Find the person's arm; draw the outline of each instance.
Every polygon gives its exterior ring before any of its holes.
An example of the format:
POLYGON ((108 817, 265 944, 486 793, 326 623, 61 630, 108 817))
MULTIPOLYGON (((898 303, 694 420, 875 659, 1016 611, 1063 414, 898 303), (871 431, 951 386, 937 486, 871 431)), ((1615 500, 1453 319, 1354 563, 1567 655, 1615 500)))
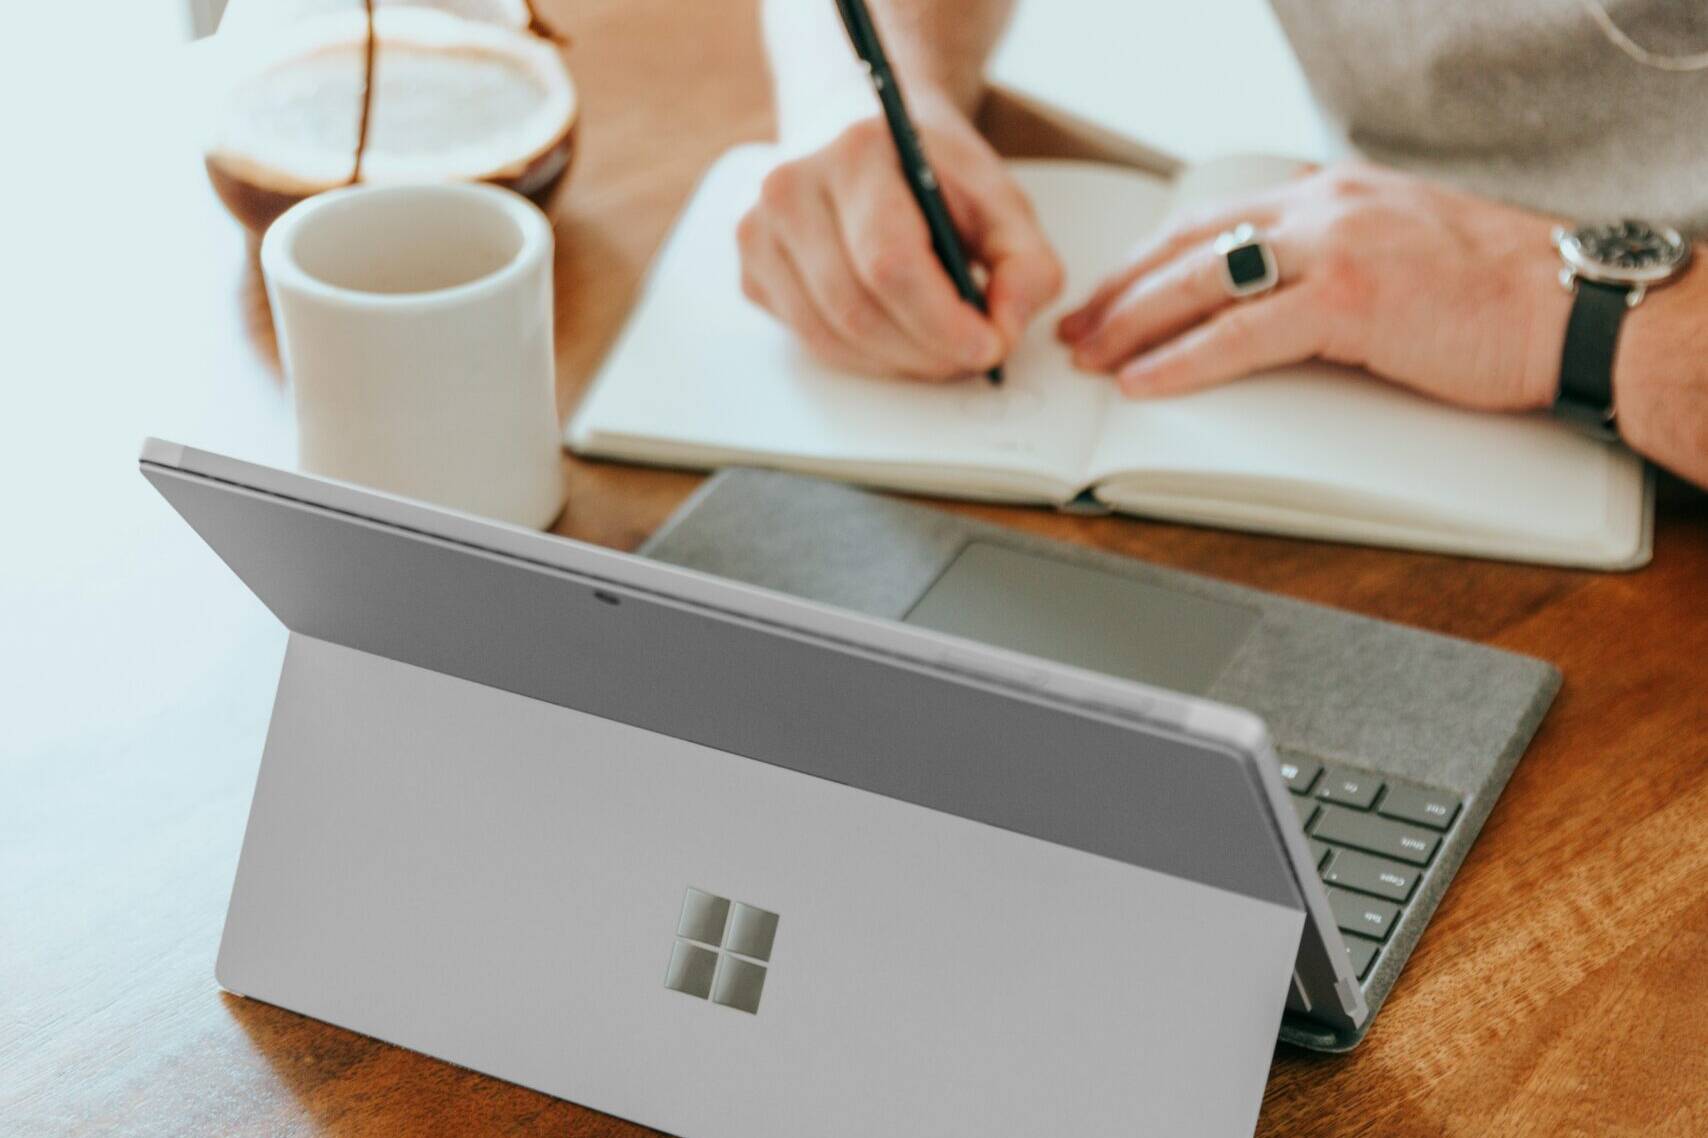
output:
POLYGON ((932 250, 929 232, 908 188, 864 73, 856 62, 832 3, 766 0, 762 16, 775 84, 780 145, 795 158, 776 167, 738 230, 745 294, 792 328, 817 357, 847 370, 943 379, 983 372, 1009 354, 1033 314, 1060 291, 1061 271, 1021 191, 970 120, 983 88, 983 65, 1005 24, 1012 0, 871 0, 872 11, 966 249, 987 273, 988 316, 962 300, 932 250))
POLYGON ((1691 266, 1679 281, 1651 291, 1639 305, 1627 313, 1618 344, 1613 377, 1616 415, 1621 435, 1634 450, 1700 486, 1708 489, 1708 245, 1697 243, 1691 266))
POLYGON ((871 6, 882 35, 891 46, 892 61, 906 90, 935 98, 946 98, 969 117, 974 113, 985 89, 984 68, 1012 13, 1015 0, 984 0, 974 3, 933 0, 877 0, 871 6))
MULTIPOLYGON (((1011 15, 1015 0, 870 0, 869 6, 906 95, 918 111, 930 112, 946 105, 970 119, 984 91, 984 68, 1011 15)), ((767 53, 772 72, 780 139, 787 145, 813 124, 842 113, 837 130, 878 111, 833 4, 795 0, 764 0, 761 14, 767 53)))

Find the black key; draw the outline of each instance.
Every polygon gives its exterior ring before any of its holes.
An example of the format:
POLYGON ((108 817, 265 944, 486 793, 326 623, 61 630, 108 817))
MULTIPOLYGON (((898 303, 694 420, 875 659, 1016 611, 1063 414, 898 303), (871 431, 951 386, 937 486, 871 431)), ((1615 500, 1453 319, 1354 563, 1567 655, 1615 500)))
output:
POLYGON ((1315 866, 1320 870, 1332 851, 1331 847, 1315 839, 1307 839, 1314 861, 1315 866))
POLYGON ((1310 832, 1313 837, 1335 844, 1351 846, 1372 853, 1420 866, 1428 864, 1439 844, 1439 835, 1377 816, 1325 805, 1310 832))
POLYGON ((1399 906, 1389 902, 1331 887, 1326 890, 1337 925, 1342 931, 1358 933, 1379 940, 1385 940, 1399 914, 1399 906))
POLYGON ((1321 877, 1325 882, 1371 894, 1402 903, 1408 900, 1420 875, 1420 871, 1412 867, 1352 850, 1339 850, 1321 877))
POLYGON ((1378 808, 1380 814, 1415 823, 1444 831, 1453 821, 1460 807, 1459 797, 1450 792, 1395 786, 1390 788, 1378 808))
POLYGON ((1321 770, 1321 764, 1311 759, 1300 757, 1289 757, 1280 759, 1279 766, 1280 772, 1289 790, 1296 794, 1308 793, 1321 770))
POLYGON ((1316 789, 1316 797, 1322 801, 1333 802, 1361 810, 1369 809, 1383 785, 1380 780, 1372 776, 1356 772, 1332 768, 1326 773, 1321 785, 1316 789))
POLYGON ((1319 808, 1316 802, 1308 798, 1302 797, 1293 797, 1292 803, 1297 815, 1301 829, 1307 828, 1319 808))
POLYGON ((1365 976, 1377 953, 1379 945, 1375 942, 1356 936, 1348 935, 1343 938, 1355 975, 1362 980, 1365 976))

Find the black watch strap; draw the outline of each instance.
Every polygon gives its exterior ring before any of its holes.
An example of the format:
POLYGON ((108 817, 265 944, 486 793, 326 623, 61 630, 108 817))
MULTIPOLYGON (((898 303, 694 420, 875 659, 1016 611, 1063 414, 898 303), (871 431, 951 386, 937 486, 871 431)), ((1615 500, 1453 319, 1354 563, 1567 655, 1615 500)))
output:
POLYGON ((1561 366, 1560 385, 1554 408, 1556 415, 1583 430, 1607 438, 1616 438, 1612 376, 1618 334, 1628 306, 1629 286, 1600 283, 1579 278, 1566 332, 1561 366))

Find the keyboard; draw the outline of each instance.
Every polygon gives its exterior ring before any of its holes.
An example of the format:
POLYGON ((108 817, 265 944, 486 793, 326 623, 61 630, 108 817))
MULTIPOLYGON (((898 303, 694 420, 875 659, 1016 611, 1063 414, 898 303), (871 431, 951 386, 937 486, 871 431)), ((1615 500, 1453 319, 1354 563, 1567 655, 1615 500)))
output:
POLYGON ((1283 754, 1278 764, 1328 896, 1331 911, 1343 935, 1354 972, 1362 983, 1407 913, 1444 840, 1461 813, 1462 799, 1452 792, 1426 788, 1305 757, 1283 754))

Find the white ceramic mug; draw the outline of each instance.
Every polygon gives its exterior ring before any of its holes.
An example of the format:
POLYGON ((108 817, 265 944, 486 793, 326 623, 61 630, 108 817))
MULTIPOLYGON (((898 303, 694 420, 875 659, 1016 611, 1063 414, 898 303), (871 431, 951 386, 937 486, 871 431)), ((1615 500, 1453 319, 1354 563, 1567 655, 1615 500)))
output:
POLYGON ((535 528, 550 526, 565 500, 555 402, 550 223, 534 205, 515 193, 483 184, 356 186, 321 194, 292 207, 269 228, 261 245, 261 261, 284 369, 295 392, 299 466, 312 472, 535 528))

